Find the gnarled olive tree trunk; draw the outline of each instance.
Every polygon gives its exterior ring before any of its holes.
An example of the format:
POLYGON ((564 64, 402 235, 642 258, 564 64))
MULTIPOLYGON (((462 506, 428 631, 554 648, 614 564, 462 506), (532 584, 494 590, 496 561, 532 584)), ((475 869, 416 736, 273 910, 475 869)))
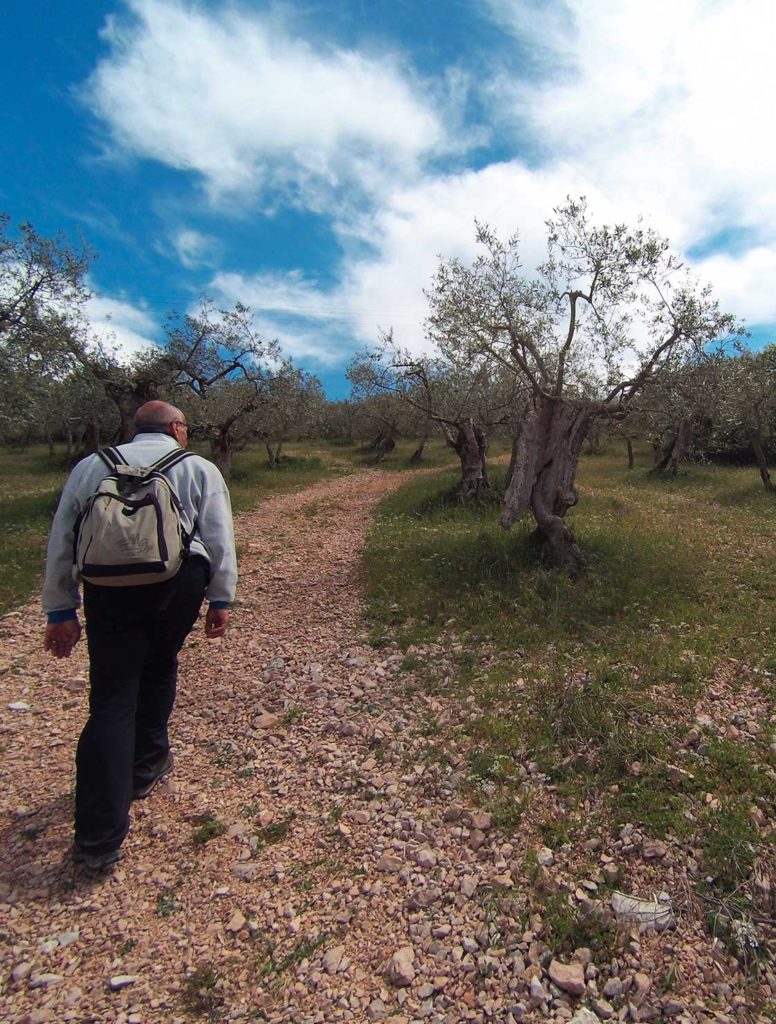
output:
POLYGON ((232 472, 232 462, 235 446, 231 433, 231 425, 226 428, 216 426, 211 428, 209 432, 209 441, 212 460, 226 480, 230 479, 232 472))
POLYGON ((462 502, 479 497, 482 491, 489 488, 489 482, 486 459, 488 444, 484 428, 471 417, 457 423, 452 427, 445 426, 445 435, 447 442, 458 454, 461 464, 461 481, 459 495, 462 502))
POLYGON ((564 521, 565 514, 577 501, 575 479, 581 446, 597 410, 589 403, 540 394, 534 397, 529 412, 521 424, 513 454, 513 471, 504 499, 501 524, 505 529, 520 520, 526 511, 531 510, 548 553, 554 562, 574 576, 584 565, 584 560, 571 530, 564 521))
POLYGON ((653 472, 673 477, 677 475, 679 464, 686 458, 692 439, 693 432, 691 420, 683 415, 679 421, 674 431, 660 452, 656 452, 656 462, 653 472))
POLYGON ((759 431, 755 430, 750 433, 750 443, 756 459, 762 482, 766 491, 770 492, 774 490, 774 486, 769 473, 762 437, 759 431))

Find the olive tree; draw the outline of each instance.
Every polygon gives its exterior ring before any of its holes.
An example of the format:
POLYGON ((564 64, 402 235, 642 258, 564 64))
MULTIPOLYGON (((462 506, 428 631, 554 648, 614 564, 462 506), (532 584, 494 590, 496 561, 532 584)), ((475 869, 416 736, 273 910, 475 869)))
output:
POLYGON ((768 447, 773 445, 776 428, 776 346, 772 345, 758 354, 743 350, 738 357, 726 360, 721 380, 720 397, 717 408, 717 432, 726 436, 731 441, 750 446, 755 457, 764 488, 768 491, 775 490, 768 467, 767 456, 768 447))
POLYGON ((251 310, 240 302, 230 310, 220 310, 204 299, 195 313, 182 315, 173 314, 167 322, 166 358, 174 369, 176 376, 175 388, 194 425, 203 431, 209 442, 213 459, 226 478, 231 475, 233 453, 243 446, 252 435, 249 416, 261 406, 271 375, 265 360, 277 357, 277 345, 263 340, 253 326, 251 310))
POLYGON ((527 387, 529 402, 516 436, 512 475, 504 499, 501 523, 506 529, 530 511, 552 559, 574 574, 585 563, 565 515, 577 501, 575 480, 580 449, 593 419, 620 414, 663 364, 693 350, 698 351, 737 328, 733 317, 720 311, 708 288, 697 285, 664 238, 645 226, 596 226, 590 220, 585 200, 567 200, 547 223, 547 258, 532 274, 522 268, 517 234, 503 242, 489 226, 477 224, 476 237, 482 251, 470 265, 456 259, 441 260, 429 292, 428 331, 441 352, 472 360, 487 357, 515 375, 527 387))
POLYGON ((274 468, 280 465, 283 445, 293 437, 299 438, 309 432, 316 421, 325 401, 322 386, 318 378, 297 368, 290 359, 285 359, 266 379, 262 403, 250 414, 250 430, 264 442, 270 467, 274 468))

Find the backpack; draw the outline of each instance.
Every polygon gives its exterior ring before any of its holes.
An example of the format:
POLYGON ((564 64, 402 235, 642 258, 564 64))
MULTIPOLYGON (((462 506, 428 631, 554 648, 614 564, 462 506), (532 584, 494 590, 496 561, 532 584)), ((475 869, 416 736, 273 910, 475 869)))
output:
POLYGON ((164 473, 194 453, 181 450, 172 451, 147 468, 130 465, 114 446, 97 452, 110 471, 87 501, 76 522, 74 532, 74 577, 100 586, 131 586, 166 581, 176 574, 188 553, 190 538, 183 527, 180 502, 164 473))

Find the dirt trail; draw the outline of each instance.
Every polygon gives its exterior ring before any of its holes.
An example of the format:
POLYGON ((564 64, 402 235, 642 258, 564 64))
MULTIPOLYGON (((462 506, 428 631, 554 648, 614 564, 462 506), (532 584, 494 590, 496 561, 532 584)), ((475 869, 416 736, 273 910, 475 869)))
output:
MULTIPOLYGON (((182 656, 180 689, 172 726, 177 771, 146 803, 135 805, 125 858, 112 875, 95 882, 74 870, 67 857, 71 837, 73 754, 86 706, 84 650, 68 662, 52 662, 40 650, 40 614, 34 605, 1 619, 0 724, 4 779, 0 833, 1 1021, 75 1021, 156 1024, 190 1020, 316 1022, 352 1021, 437 1022, 570 1019, 578 1007, 579 964, 565 987, 546 978, 549 961, 539 922, 528 920, 519 874, 529 839, 497 833, 489 815, 460 803, 458 765, 423 758, 422 716, 449 717, 443 701, 410 691, 396 649, 374 649, 365 642, 358 568, 366 530, 377 501, 401 482, 400 476, 375 470, 316 485, 299 494, 271 498, 238 522, 242 580, 229 639, 209 644, 197 630, 182 656)), ((723 1020, 706 1015, 676 1011, 678 1021, 723 1020)), ((597 996, 595 968, 586 971, 587 997, 597 996)), ((646 939, 639 964, 652 956, 646 939)), ((624 973, 626 993, 636 983, 624 973)))

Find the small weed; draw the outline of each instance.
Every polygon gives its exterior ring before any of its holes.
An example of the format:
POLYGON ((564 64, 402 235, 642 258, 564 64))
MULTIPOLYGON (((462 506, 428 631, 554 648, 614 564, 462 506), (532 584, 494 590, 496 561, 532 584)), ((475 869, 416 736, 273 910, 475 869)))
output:
POLYGON ((158 893, 156 903, 156 912, 158 916, 165 918, 171 916, 182 908, 182 904, 177 898, 177 888, 164 888, 158 893))
POLYGON ((119 948, 119 956, 124 956, 128 955, 136 948, 137 944, 137 940, 133 939, 127 939, 119 948))
POLYGON ((328 936, 325 932, 314 939, 310 939, 304 938, 299 941, 292 951, 280 960, 275 969, 277 973, 282 973, 286 970, 299 964, 303 959, 308 959, 328 940, 328 936))
POLYGON ((568 814, 565 818, 552 818, 539 823, 539 830, 545 844, 552 849, 558 849, 572 841, 579 827, 578 823, 568 814))
POLYGON ((281 724, 287 726, 303 718, 304 716, 304 709, 298 706, 292 706, 287 708, 281 717, 281 724))
POLYGON ((516 830, 522 819, 525 808, 524 802, 510 793, 506 792, 497 795, 488 802, 488 809, 492 815, 493 823, 496 827, 508 832, 516 830))
POLYGON ((260 845, 272 845, 281 842, 287 836, 295 816, 292 812, 284 819, 261 828, 257 829, 256 836, 260 845))
POLYGON ((746 805, 725 801, 719 808, 705 811, 701 818, 699 829, 703 854, 704 869, 714 877, 716 886, 727 892, 735 891, 751 874, 754 865, 756 846, 759 836, 757 827, 751 819, 746 805))
POLYGON ((291 951, 284 956, 276 958, 276 945, 270 940, 263 936, 259 937, 260 947, 259 973, 263 977, 281 974, 300 963, 305 959, 309 959, 328 939, 328 934, 323 933, 314 939, 306 938, 300 939, 291 951))
POLYGON ((217 988, 220 978, 214 968, 209 965, 200 965, 185 980, 181 998, 184 1010, 191 1014, 199 1016, 207 1016, 211 1021, 222 1007, 224 1001, 217 988))
POLYGON ((571 904, 565 894, 549 892, 544 897, 544 907, 540 908, 544 925, 552 937, 552 949, 567 954, 580 947, 587 947, 596 952, 611 957, 615 949, 617 934, 614 928, 604 925, 600 919, 592 914, 584 915, 575 904, 571 904))
POLYGON ((238 770, 237 774, 239 778, 253 778, 256 774, 256 769, 251 766, 247 766, 238 770))
POLYGON ((198 827, 193 834, 193 840, 195 844, 200 845, 205 844, 211 840, 224 834, 227 830, 226 826, 209 812, 198 816, 194 820, 198 827))

